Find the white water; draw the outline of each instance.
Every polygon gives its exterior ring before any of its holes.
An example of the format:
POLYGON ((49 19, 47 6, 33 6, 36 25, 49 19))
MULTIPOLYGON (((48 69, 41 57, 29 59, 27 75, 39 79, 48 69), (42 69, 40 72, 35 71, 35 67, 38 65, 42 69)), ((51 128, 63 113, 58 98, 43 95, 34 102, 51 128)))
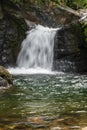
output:
POLYGON ((14 69, 13 68, 7 69, 11 72, 10 73, 16 74, 17 73, 22 74, 39 73, 50 73, 52 68, 53 60, 53 55, 54 39, 55 35, 57 30, 59 30, 59 28, 52 28, 44 27, 40 25, 37 25, 35 28, 27 32, 27 37, 23 40, 22 44, 21 49, 18 56, 17 63, 18 67, 14 69))

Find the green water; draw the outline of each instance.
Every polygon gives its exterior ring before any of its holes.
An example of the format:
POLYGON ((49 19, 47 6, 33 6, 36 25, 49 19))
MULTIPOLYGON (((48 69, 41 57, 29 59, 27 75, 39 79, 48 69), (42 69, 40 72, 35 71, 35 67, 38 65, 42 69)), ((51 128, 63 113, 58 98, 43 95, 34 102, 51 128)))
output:
POLYGON ((79 129, 79 130, 85 127, 87 127, 87 76, 83 75, 64 74, 48 75, 41 75, 37 74, 37 75, 18 76, 14 76, 14 87, 8 90, 4 90, 0 92, 0 130, 38 130, 56 130, 61 129, 66 130, 70 130, 74 129, 75 130, 79 129))

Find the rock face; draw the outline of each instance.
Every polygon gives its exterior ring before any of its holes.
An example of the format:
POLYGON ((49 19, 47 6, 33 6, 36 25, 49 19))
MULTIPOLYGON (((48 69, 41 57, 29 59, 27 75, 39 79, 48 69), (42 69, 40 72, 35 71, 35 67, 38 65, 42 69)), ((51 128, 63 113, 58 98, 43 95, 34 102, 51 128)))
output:
POLYGON ((53 69, 56 70, 57 70, 65 72, 77 72, 82 73, 87 72, 87 53, 86 48, 85 48, 83 43, 85 43, 84 38, 82 32, 82 31, 78 26, 77 28, 78 24, 76 25, 72 25, 68 27, 63 28, 57 32, 55 39, 54 52, 54 58, 53 69))
POLYGON ((12 10, 14 11, 10 11, 10 10, 9 6, 8 9, 6 6, 5 8, 7 8, 7 12, 5 9, 3 11, 3 8, 1 8, 2 7, 4 6, 0 6, 0 59, 0 65, 5 66, 12 65, 12 66, 16 64, 16 60, 20 47, 21 42, 24 38, 25 35, 26 25, 23 19, 22 18, 18 18, 15 16, 16 12, 17 11, 12 10))
POLYGON ((3 18, 0 22, 0 53, 1 51, 0 56, 0 64, 3 65, 7 66, 10 65, 15 65, 18 52, 19 52, 20 45, 22 40, 23 40, 24 36, 24 30, 22 30, 22 28, 20 26, 24 25, 23 24, 19 19, 18 22, 19 23, 21 24, 18 26, 16 22, 15 24, 15 21, 7 18, 3 18))
POLYGON ((0 66, 0 88, 8 88, 12 86, 12 76, 4 67, 0 66))

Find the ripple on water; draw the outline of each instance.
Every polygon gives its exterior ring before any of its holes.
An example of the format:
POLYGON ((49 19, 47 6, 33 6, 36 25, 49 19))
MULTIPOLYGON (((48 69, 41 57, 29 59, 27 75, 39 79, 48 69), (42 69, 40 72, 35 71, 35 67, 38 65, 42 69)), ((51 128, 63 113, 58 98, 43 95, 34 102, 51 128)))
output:
MULTIPOLYGON (((62 129, 67 130, 74 129, 76 130, 84 128, 87 126, 87 77, 85 76, 64 74, 60 75, 56 74, 57 75, 45 75, 38 74, 36 75, 28 75, 14 76, 14 88, 11 92, 3 93, 2 94, 0 100, 0 117, 1 115, 0 121, 2 117, 5 118, 9 117, 9 123, 14 124, 16 123, 16 119, 19 123, 20 124, 16 124, 15 128, 19 129, 19 128, 23 129, 28 128, 32 130, 33 128, 36 129, 44 129, 48 130, 61 128, 62 129), (15 120, 11 122, 11 118, 8 116, 15 117, 15 120), (18 119, 16 118, 19 117, 18 119), (21 121, 22 118, 22 123, 21 121)), ((2 122, 3 126, 6 126, 6 122, 2 122)))

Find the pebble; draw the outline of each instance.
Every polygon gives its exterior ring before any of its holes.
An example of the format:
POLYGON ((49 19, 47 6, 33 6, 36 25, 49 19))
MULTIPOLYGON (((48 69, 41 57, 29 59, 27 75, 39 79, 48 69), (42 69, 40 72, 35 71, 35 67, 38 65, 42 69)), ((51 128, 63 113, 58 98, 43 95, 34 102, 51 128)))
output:
POLYGON ((61 127, 54 127, 52 128, 50 129, 52 130, 62 130, 61 127))
POLYGON ((85 128, 82 128, 82 130, 87 130, 87 127, 83 127, 85 128))

